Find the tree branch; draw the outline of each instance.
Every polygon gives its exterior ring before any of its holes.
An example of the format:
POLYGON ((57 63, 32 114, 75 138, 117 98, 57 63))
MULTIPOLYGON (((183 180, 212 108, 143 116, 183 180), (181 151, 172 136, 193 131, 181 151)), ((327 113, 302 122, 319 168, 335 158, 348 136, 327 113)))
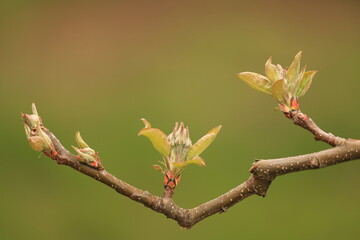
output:
POLYGON ((309 118, 304 120, 296 116, 293 119, 295 124, 300 126, 308 130, 314 134, 316 139, 326 142, 336 147, 326 150, 314 153, 291 157, 266 160, 259 160, 253 164, 250 170, 252 174, 246 181, 222 195, 216 198, 191 209, 185 209, 178 206, 175 203, 169 196, 159 197, 132 186, 122 181, 109 173, 104 169, 96 169, 79 162, 77 158, 64 148, 60 142, 50 131, 46 129, 47 134, 51 140, 58 154, 54 159, 59 164, 66 165, 109 186, 119 193, 155 211, 163 214, 167 217, 176 220, 181 227, 190 228, 202 220, 216 213, 222 213, 235 204, 248 197, 254 194, 265 197, 267 190, 274 179, 278 176, 300 171, 321 168, 348 161, 360 158, 360 141, 343 139, 324 132, 309 118))
POLYGON ((345 144, 347 140, 343 138, 332 135, 334 134, 324 132, 323 130, 318 127, 314 121, 305 114, 304 114, 299 111, 295 111, 290 114, 294 124, 299 126, 309 131, 313 134, 316 141, 322 141, 332 146, 337 146, 345 144))

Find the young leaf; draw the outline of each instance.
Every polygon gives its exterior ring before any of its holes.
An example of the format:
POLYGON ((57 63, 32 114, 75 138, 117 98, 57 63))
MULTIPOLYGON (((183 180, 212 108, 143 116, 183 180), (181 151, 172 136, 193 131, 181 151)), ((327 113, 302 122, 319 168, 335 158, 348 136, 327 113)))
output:
POLYGON ((41 138, 43 138, 44 142, 43 150, 46 151, 51 151, 53 149, 53 145, 51 140, 47 134, 40 128, 40 125, 38 125, 37 128, 38 133, 41 138))
POLYGON ((217 135, 220 131, 222 127, 222 125, 220 125, 210 130, 207 134, 213 133, 217 135))
POLYGON ((155 170, 160 172, 163 173, 164 173, 164 172, 163 168, 159 165, 152 165, 152 166, 155 170))
POLYGON ((195 164, 199 166, 206 166, 205 160, 199 156, 194 157, 193 159, 185 161, 184 163, 188 165, 189 164, 195 164))
POLYGON ((289 67, 286 73, 286 76, 288 81, 290 85, 294 85, 298 78, 300 70, 300 66, 301 56, 302 52, 300 51, 295 57, 293 61, 289 67))
POLYGON ((81 136, 79 131, 77 131, 76 134, 75 138, 78 145, 80 149, 90 148, 86 143, 81 136))
POLYGON ((238 77, 246 83, 251 87, 258 91, 266 93, 271 95, 271 84, 270 80, 266 77, 262 75, 256 73, 250 72, 243 72, 238 74, 238 77))
POLYGON ((304 95, 306 93, 310 86, 315 75, 316 75, 317 71, 307 71, 309 72, 305 72, 303 77, 299 83, 299 84, 296 90, 296 96, 300 97, 304 95))
POLYGON ((191 146, 187 154, 186 160, 191 160, 195 157, 201 154, 212 142, 216 137, 216 134, 214 133, 209 133, 211 134, 207 134, 198 140, 195 144, 191 146))
POLYGON ((32 111, 33 115, 39 116, 36 108, 35 103, 32 103, 32 111))
POLYGON ((183 162, 172 162, 172 165, 176 168, 180 170, 186 166, 188 165, 183 162))
POLYGON ((139 119, 144 123, 145 127, 143 128, 151 128, 151 123, 144 118, 139 119))
POLYGON ((306 69, 306 64, 301 70, 296 81, 295 82, 291 87, 291 92, 294 97, 295 95, 295 94, 300 83, 304 76, 306 69))
POLYGON ((29 138, 28 137, 28 141, 31 148, 35 151, 36 151, 40 152, 44 150, 44 146, 46 145, 45 141, 42 137, 38 136, 34 136, 29 138))
POLYGON ((78 155, 76 157, 78 160, 85 163, 96 162, 96 159, 91 155, 82 151, 80 151, 82 150, 77 148, 73 146, 71 147, 76 151, 78 155))
POLYGON ((186 166, 192 164, 194 164, 200 166, 206 166, 204 159, 203 159, 199 156, 194 157, 193 159, 185 161, 186 162, 174 162, 172 163, 174 167, 178 168, 180 170, 186 166))
POLYGON ((170 146, 168 142, 167 137, 160 129, 154 128, 145 128, 141 130, 138 135, 140 136, 141 135, 146 136, 152 143, 155 149, 163 156, 168 156, 170 152, 170 146))
POLYGON ((287 93, 286 92, 286 88, 284 83, 284 79, 280 79, 275 82, 272 87, 272 95, 277 101, 281 103, 285 103, 286 101, 285 97, 287 93))
POLYGON ((280 79, 281 77, 281 76, 278 72, 276 65, 272 64, 272 58, 270 57, 267 61, 265 65, 265 71, 266 75, 269 79, 271 82, 275 82, 275 81, 280 79))

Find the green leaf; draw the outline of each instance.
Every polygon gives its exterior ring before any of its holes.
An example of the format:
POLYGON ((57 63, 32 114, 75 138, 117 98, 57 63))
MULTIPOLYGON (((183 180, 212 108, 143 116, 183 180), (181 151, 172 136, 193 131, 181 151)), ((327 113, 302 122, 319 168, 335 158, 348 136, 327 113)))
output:
POLYGON ((186 166, 188 165, 183 162, 172 162, 172 165, 176 168, 180 170, 186 166))
POLYGON ((187 166, 191 164, 194 164, 200 166, 206 166, 204 159, 203 159, 199 156, 194 157, 193 159, 185 161, 186 162, 174 162, 172 163, 174 167, 179 169, 180 170, 187 166))
POLYGON ((186 160, 191 160, 195 157, 201 154, 212 142, 215 139, 221 128, 221 125, 212 129, 204 136, 198 140, 195 144, 191 146, 187 154, 186 160))
POLYGON ((205 160, 199 156, 194 157, 193 159, 185 161, 185 164, 194 164, 200 166, 206 166, 205 160))
POLYGON ((144 119, 140 119, 144 122, 145 127, 138 134, 138 136, 142 135, 148 138, 152 143, 155 149, 163 156, 168 156, 170 153, 170 146, 166 136, 160 129, 154 128, 149 128, 149 126, 151 126, 149 122, 144 119))
POLYGON ((210 130, 207 134, 213 133, 217 135, 220 131, 222 127, 222 125, 220 125, 210 130))
POLYGON ((293 86, 297 80, 300 72, 300 68, 301 56, 302 52, 300 51, 295 57, 293 61, 289 67, 286 73, 287 81, 288 79, 289 84, 293 86))
POLYGON ((39 116, 36 108, 35 103, 32 103, 32 111, 33 115, 39 116))
POLYGON ((281 103, 285 103, 286 101, 286 97, 287 91, 285 86, 284 79, 276 80, 272 87, 272 95, 277 101, 281 103))
POLYGON ((77 154, 76 158, 80 161, 85 163, 96 162, 96 158, 95 160, 94 156, 90 155, 89 152, 84 152, 80 149, 77 148, 73 146, 72 147, 77 153, 77 154))
POLYGON ((90 148, 87 144, 83 139, 81 136, 79 131, 77 131, 75 137, 77 143, 80 149, 89 148, 90 148))
POLYGON ((316 75, 317 71, 307 71, 309 72, 305 72, 303 77, 299 83, 299 84, 296 90, 296 95, 294 96, 300 97, 304 95, 306 93, 310 86, 315 75, 316 75))
POLYGON ((44 139, 44 143, 43 150, 47 152, 49 152, 53 149, 53 145, 51 140, 47 134, 41 129, 40 125, 37 126, 37 131, 40 137, 44 139))
POLYGON ((262 75, 256 73, 250 72, 243 72, 238 74, 238 77, 246 83, 251 87, 258 91, 266 93, 271 95, 271 84, 270 80, 266 77, 262 75))
POLYGON ((292 96, 296 96, 296 92, 300 83, 304 76, 306 69, 306 64, 301 70, 298 77, 296 81, 292 87, 291 91, 292 95, 292 96))
POLYGON ((265 65, 265 72, 270 81, 273 82, 283 77, 281 77, 281 73, 278 73, 278 67, 277 69, 276 65, 272 64, 272 58, 270 57, 267 61, 265 65))
POLYGON ((145 127, 143 128, 151 128, 151 123, 146 120, 145 118, 141 118, 140 120, 144 123, 145 127))

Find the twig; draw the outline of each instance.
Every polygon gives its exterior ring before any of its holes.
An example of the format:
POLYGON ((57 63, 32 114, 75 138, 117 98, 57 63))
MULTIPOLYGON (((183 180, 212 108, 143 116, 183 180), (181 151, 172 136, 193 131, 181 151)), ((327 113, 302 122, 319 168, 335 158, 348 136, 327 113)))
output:
POLYGON ((356 140, 348 140, 331 135, 324 132, 309 118, 305 121, 295 116, 294 123, 310 131, 315 135, 316 139, 326 142, 335 147, 330 149, 314 153, 291 157, 256 161, 250 169, 251 175, 246 181, 222 195, 216 198, 191 209, 185 209, 178 206, 175 203, 165 192, 164 197, 159 197, 132 186, 124 182, 107 172, 105 169, 101 170, 96 169, 81 163, 66 149, 62 145, 58 139, 48 130, 46 132, 50 138, 58 154, 55 159, 59 165, 66 165, 105 184, 121 194, 155 211, 163 214, 167 217, 176 220, 181 227, 190 228, 202 220, 216 213, 222 213, 235 204, 248 197, 254 194, 265 197, 267 190, 274 179, 278 176, 300 171, 321 168, 348 161, 360 158, 360 141, 356 140))
POLYGON ((299 111, 294 111, 291 115, 291 117, 295 125, 297 125, 309 131, 313 134, 316 141, 322 141, 332 146, 337 146, 345 144, 348 141, 352 141, 339 137, 332 135, 334 134, 324 132, 323 130, 318 127, 314 121, 305 114, 304 114, 299 111))

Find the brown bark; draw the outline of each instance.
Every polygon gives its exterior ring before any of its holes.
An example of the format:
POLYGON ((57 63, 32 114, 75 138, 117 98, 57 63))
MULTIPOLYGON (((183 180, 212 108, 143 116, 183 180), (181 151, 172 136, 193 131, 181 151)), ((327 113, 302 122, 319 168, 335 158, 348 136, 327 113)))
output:
POLYGON ((316 140, 324 141, 334 147, 330 149, 322 151, 298 156, 283 158, 264 160, 257 160, 252 166, 250 170, 251 174, 249 178, 244 182, 220 196, 216 198, 191 209, 184 209, 176 205, 171 198, 172 193, 165 192, 163 197, 159 197, 132 186, 122 181, 109 173, 104 169, 99 170, 80 163, 68 150, 64 148, 58 139, 47 129, 47 133, 55 147, 58 154, 55 159, 58 164, 66 165, 109 186, 119 193, 155 211, 163 214, 167 217, 176 220, 181 227, 190 228, 200 221, 216 213, 222 213, 235 204, 248 197, 255 194, 264 197, 272 181, 278 176, 300 171, 321 168, 348 161, 360 158, 360 141, 351 139, 340 138, 323 131, 309 118, 300 112, 292 115, 293 122, 314 134, 316 140))

